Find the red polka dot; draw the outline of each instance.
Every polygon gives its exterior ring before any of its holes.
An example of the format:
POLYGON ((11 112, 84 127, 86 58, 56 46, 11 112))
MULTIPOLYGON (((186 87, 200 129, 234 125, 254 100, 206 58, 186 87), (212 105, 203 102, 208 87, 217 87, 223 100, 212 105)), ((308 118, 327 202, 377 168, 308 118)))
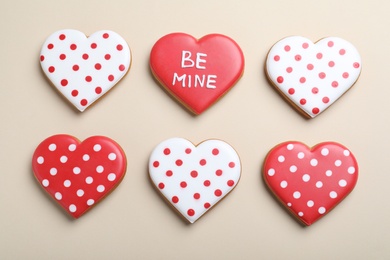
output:
POLYGON ((54 45, 50 43, 50 44, 47 45, 48 50, 49 49, 53 49, 54 47, 54 45))
POLYGON ((103 36, 104 40, 105 39, 109 38, 109 34, 108 33, 104 33, 103 36))
POLYGON ((188 209, 187 214, 192 217, 193 216, 195 215, 195 211, 192 209, 188 209))
POLYGON ((122 63, 119 67, 120 72, 121 71, 124 71, 125 69, 125 67, 122 63))
POLYGON ((63 34, 61 34, 60 36, 59 34, 59 39, 62 40, 63 40, 67 37, 63 34))
POLYGON ((339 53, 340 55, 344 55, 346 52, 346 50, 344 49, 340 49, 339 53))
POLYGON ((41 54, 40 59, 41 62, 44 61, 45 58, 43 54, 42 56, 41 54))
POLYGON ((211 206, 210 203, 205 203, 204 206, 205 209, 211 208, 209 207, 211 206))
POLYGON ((291 96, 292 95, 295 93, 295 89, 294 88, 290 88, 289 90, 288 88, 288 92, 291 96))
POLYGON ((323 72, 322 72, 320 73, 319 74, 319 78, 324 79, 326 76, 327 75, 323 72))
POLYGON ((62 60, 65 60, 66 59, 66 55, 64 54, 62 54, 58 57, 62 60))
POLYGON ((318 58, 316 59, 322 59, 323 56, 322 53, 317 53, 316 57, 318 58))
POLYGON ((102 67, 100 63, 96 63, 94 67, 95 67, 96 70, 100 70, 102 67))
POLYGON ((89 58, 89 55, 85 53, 85 54, 82 55, 82 57, 85 61, 86 60, 89 58))
POLYGON ((76 50, 77 49, 77 45, 75 44, 71 44, 70 47, 71 50, 76 50))
POLYGON ((172 202, 176 204, 177 203, 179 202, 179 198, 177 196, 173 196, 172 198, 172 202))
POLYGON ((166 175, 167 177, 171 177, 173 174, 174 173, 170 170, 168 170, 167 172, 166 170, 166 175))
POLYGON ((347 72, 345 72, 342 74, 343 78, 347 79, 349 77, 349 73, 347 72))
POLYGON ((61 86, 65 86, 64 87, 68 85, 68 80, 64 79, 62 79, 61 82, 61 86))
POLYGON ((196 198, 196 200, 200 199, 200 194, 199 193, 195 193, 193 196, 195 200, 196 198))
POLYGON ((201 166, 207 165, 205 164, 207 163, 205 159, 201 159, 199 163, 201 166))
POLYGON ((217 176, 221 176, 223 172, 223 171, 219 169, 218 170, 217 169, 215 173, 217 176))
POLYGON ((308 70, 313 70, 314 69, 314 65, 312 64, 308 64, 307 67, 308 70))
POLYGON ((211 183, 209 180, 205 180, 203 184, 204 184, 204 186, 208 187, 212 184, 211 183))
POLYGON ((287 73, 291 73, 293 70, 293 68, 291 67, 287 67, 286 70, 287 73))
POLYGON ((186 150, 185 148, 185 153, 188 154, 189 154, 193 151, 189 148, 187 148, 186 150))
POLYGON ((180 184, 180 187, 185 188, 187 187, 187 183, 184 181, 183 180, 180 184))
POLYGON ((306 78, 305 77, 301 77, 299 81, 301 82, 299 83, 305 83, 306 82, 306 78))
POLYGON ((165 156, 166 155, 169 155, 171 152, 169 148, 165 148, 163 152, 165 156))
POLYGON ((108 76, 108 80, 111 82, 114 81, 114 76, 112 74, 108 76))
POLYGON ((75 71, 78 71, 79 70, 79 66, 77 65, 73 65, 72 69, 75 71))
POLYGON ((323 97, 322 102, 326 104, 329 103, 330 99, 327 97, 323 97))
POLYGON ((306 99, 301 99, 300 102, 301 105, 305 105, 307 103, 306 99))
POLYGON ((154 161, 153 163, 153 167, 157 168, 157 166, 158 168, 160 164, 159 161, 154 161))
POLYGON ((92 77, 90 76, 86 76, 85 79, 86 82, 91 82, 92 81, 92 77))
POLYGON ((331 84, 333 88, 334 86, 334 88, 338 87, 338 82, 337 81, 333 81, 331 84))
POLYGON ((175 163, 177 166, 181 166, 183 163, 183 161, 179 159, 178 160, 177 159, 175 163))
POLYGON ((296 61, 300 61, 302 59, 301 56, 302 55, 296 55, 295 58, 296 61))
POLYGON ((307 49, 309 46, 309 44, 307 43, 303 43, 302 46, 302 48, 307 49))
POLYGON ((80 102, 80 103, 82 106, 86 106, 88 103, 89 102, 85 99, 82 99, 80 102))
POLYGON ((278 76, 280 77, 277 77, 277 81, 279 84, 283 83, 284 79, 282 76, 278 76))
POLYGON ((48 69, 49 72, 52 73, 55 71, 55 67, 54 66, 50 66, 48 69))
POLYGON ((123 46, 120 44, 119 43, 116 47, 118 51, 119 51, 123 50, 123 46))
POLYGON ((313 114, 318 114, 320 110, 317 108, 313 108, 312 111, 313 114))
POLYGON ((165 186, 164 183, 159 183, 158 185, 159 189, 164 189, 165 186))
POLYGON ((275 55, 274 57, 274 61, 279 61, 280 60, 280 56, 279 55, 275 55))
POLYGON ((71 93, 72 96, 74 97, 78 96, 78 91, 77 90, 73 90, 71 93))
POLYGON ((97 44, 96 43, 92 43, 90 47, 93 49, 96 49, 97 48, 97 44))
POLYGON ((328 64, 329 67, 334 67, 335 66, 335 62, 334 61, 330 61, 328 64))
POLYGON ((312 88, 312 93, 314 94, 318 94, 319 90, 317 87, 313 87, 315 88, 312 88))
POLYGON ((217 189, 214 191, 214 195, 218 197, 220 197, 222 195, 222 191, 219 189, 217 189))
POLYGON ((107 60, 110 60, 111 56, 110 54, 107 54, 103 57, 107 60))
POLYGON ((289 45, 286 45, 284 48, 285 51, 288 52, 292 49, 291 48, 289 45))
POLYGON ((234 168, 235 167, 235 163, 233 162, 231 162, 227 165, 231 168, 234 168))
POLYGON ((96 95, 97 94, 101 94, 102 92, 102 88, 100 87, 96 87, 95 90, 96 95))
POLYGON ((198 176, 198 172, 194 170, 193 171, 192 170, 190 174, 192 178, 196 178, 198 176))
POLYGON ((357 62, 353 63, 353 65, 354 68, 359 68, 360 66, 361 65, 357 62))
POLYGON ((227 184, 229 187, 233 187, 235 182, 233 180, 229 180, 227 183, 227 184))
POLYGON ((333 47, 334 46, 334 42, 333 41, 329 41, 327 45, 329 46, 327 47, 333 47))
POLYGON ((219 150, 216 148, 215 147, 212 151, 213 156, 214 155, 218 155, 219 154, 219 150))

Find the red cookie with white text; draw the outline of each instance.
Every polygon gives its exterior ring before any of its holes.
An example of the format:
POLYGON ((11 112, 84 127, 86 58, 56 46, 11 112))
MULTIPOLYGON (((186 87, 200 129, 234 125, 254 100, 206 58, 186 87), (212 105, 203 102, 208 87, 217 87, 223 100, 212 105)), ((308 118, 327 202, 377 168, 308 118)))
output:
POLYGON ((150 58, 150 67, 154 76, 165 89, 176 99, 192 112, 197 115, 203 112, 222 97, 236 84, 243 74, 244 68, 244 56, 238 44, 233 40, 225 35, 217 34, 210 34, 198 39, 190 35, 182 33, 173 33, 162 37, 156 42, 151 51, 150 58))
POLYGON ((324 38, 315 43, 306 38, 299 36, 292 36, 283 39, 276 43, 271 49, 268 54, 266 62, 266 73, 271 83, 282 95, 294 107, 306 117, 313 118, 320 114, 337 100, 355 84, 361 72, 361 58, 358 51, 352 44, 345 40, 337 37, 330 37, 324 38))
POLYGON ((284 206, 298 219, 304 224, 309 226, 328 213, 346 197, 355 187, 358 177, 358 165, 356 159, 349 149, 340 144, 333 142, 323 142, 311 148, 300 142, 292 141, 279 144, 270 151, 267 156, 264 163, 263 174, 264 179, 269 188, 284 206))
POLYGON ((49 137, 39 144, 34 153, 32 160, 32 166, 35 177, 46 192, 69 214, 74 218, 78 218, 103 199, 119 185, 125 175, 127 162, 125 154, 121 147, 115 141, 103 136, 92 136, 81 142, 74 137, 69 135, 62 134, 49 137))

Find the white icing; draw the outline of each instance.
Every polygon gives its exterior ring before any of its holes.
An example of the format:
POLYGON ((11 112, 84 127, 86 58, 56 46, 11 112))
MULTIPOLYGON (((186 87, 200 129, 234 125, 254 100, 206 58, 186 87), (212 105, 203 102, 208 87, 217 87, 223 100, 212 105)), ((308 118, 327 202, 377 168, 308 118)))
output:
POLYGON ((314 44, 309 39, 298 36, 291 36, 283 39, 275 44, 271 49, 267 57, 266 68, 269 78, 278 89, 299 108, 308 115, 313 118, 319 114, 332 104, 342 95, 355 83, 359 76, 361 71, 361 59, 359 54, 355 47, 350 43, 340 38, 334 37, 328 37, 321 40, 314 44))
POLYGON ((58 31, 48 37, 42 47, 41 52, 41 67, 46 75, 59 92, 67 98, 78 110, 83 111, 113 87, 126 73, 129 69, 131 62, 131 52, 125 40, 115 32, 106 30, 96 32, 87 38, 81 31, 67 29, 58 31), (73 45, 77 47, 72 51, 73 45))
POLYGON ((178 138, 174 138, 161 142, 153 151, 149 160, 149 171, 150 177, 153 183, 162 194, 190 223, 193 223, 225 196, 236 186, 240 178, 241 170, 241 165, 239 157, 235 150, 231 146, 224 142, 219 140, 208 140, 201 143, 196 147, 186 139, 178 138), (178 197, 178 203, 173 203, 173 197, 178 197), (194 213, 191 217, 188 213, 189 209, 192 209, 194 213), (187 184, 184 188, 180 185, 183 181, 187 184), (220 196, 216 196, 216 190, 221 191, 220 196), (205 187, 205 181, 209 181, 210 185, 205 187), (191 149, 191 153, 186 153, 186 149, 191 149), (209 208, 205 208, 206 203, 210 204, 209 208), (200 197, 196 199, 196 192, 200 197), (214 149, 218 149, 217 155, 214 149), (181 159, 181 163, 176 161, 181 159), (192 174, 193 170, 197 172, 192 174))

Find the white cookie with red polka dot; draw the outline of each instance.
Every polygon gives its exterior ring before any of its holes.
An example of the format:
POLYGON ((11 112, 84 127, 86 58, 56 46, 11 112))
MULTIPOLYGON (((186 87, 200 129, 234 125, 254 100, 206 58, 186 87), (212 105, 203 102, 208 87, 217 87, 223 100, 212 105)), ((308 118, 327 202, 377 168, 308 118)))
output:
POLYGON ((361 58, 356 48, 350 43, 343 39, 335 37, 330 37, 324 38, 315 43, 306 38, 299 36, 291 36, 283 39, 276 43, 271 49, 268 54, 266 62, 266 72, 269 79, 279 92, 295 107, 307 117, 313 118, 322 112, 331 105, 347 91, 352 87, 359 77, 361 70, 361 58))
POLYGON ((83 111, 112 88, 125 76, 129 69, 131 64, 131 53, 128 45, 124 39, 115 32, 106 30, 96 32, 88 37, 81 32, 76 30, 67 29, 58 31, 48 37, 42 47, 40 55, 40 60, 42 69, 46 76, 60 93, 76 107, 79 111, 83 111))
POLYGON ((241 172, 241 163, 237 152, 228 144, 220 140, 207 140, 196 146, 186 139, 180 138, 173 138, 162 142, 155 148, 150 157, 149 164, 149 173, 151 180, 156 188, 175 209, 187 220, 192 224, 215 205, 231 191, 237 184, 240 178, 241 172))

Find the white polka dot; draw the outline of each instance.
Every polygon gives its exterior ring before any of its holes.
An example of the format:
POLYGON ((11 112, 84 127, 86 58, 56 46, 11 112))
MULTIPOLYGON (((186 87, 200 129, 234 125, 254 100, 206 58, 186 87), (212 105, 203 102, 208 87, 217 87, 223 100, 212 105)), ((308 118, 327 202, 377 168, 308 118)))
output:
POLYGON ((61 200, 62 198, 62 194, 59 192, 57 192, 55 193, 55 197, 57 200, 61 200))
POLYGON ((318 188, 322 188, 323 187, 323 183, 321 181, 317 181, 319 182, 316 182, 316 187, 318 188))
POLYGON ((62 164, 63 163, 66 163, 68 159, 66 156, 61 156, 60 160, 62 164))
POLYGON ((352 166, 348 168, 348 173, 350 174, 354 174, 356 170, 354 170, 356 169, 352 166))
POLYGON ((331 170, 327 170, 326 172, 326 176, 330 177, 331 175, 332 177, 332 173, 333 174, 331 170))
POLYGON ((305 182, 308 182, 310 179, 310 175, 309 174, 305 174, 302 176, 302 180, 305 182))
POLYGON ((89 206, 93 205, 95 201, 93 199, 89 199, 87 202, 88 207, 89 206))
POLYGON ((100 165, 96 167, 96 172, 101 173, 104 171, 104 167, 100 165))
POLYGON ((76 212, 77 208, 74 204, 71 204, 69 207, 69 211, 73 213, 76 212))
POLYGON ((44 158, 41 156, 40 155, 37 159, 37 163, 39 164, 43 164, 44 162, 44 158))
POLYGON ((105 189, 104 185, 100 185, 97 187, 97 191, 101 193, 102 191, 103 193, 105 189))
POLYGON ((82 158, 83 158, 83 161, 87 161, 91 158, 90 157, 88 154, 84 154, 82 158))
POLYGON ((287 206, 290 207, 292 206, 292 203, 287 203, 287 206))
POLYGON ((50 151, 55 151, 57 147, 56 144, 52 143, 54 144, 50 144, 48 148, 50 151))
POLYGON ((323 156, 327 156, 329 154, 329 150, 327 148, 323 148, 321 151, 321 153, 323 156))
POLYGON ((329 198, 335 199, 333 198, 337 198, 338 195, 337 192, 333 191, 331 191, 329 195, 331 197, 329 198))
POLYGON ((116 178, 116 174, 114 173, 110 173, 107 177, 108 180, 110 181, 114 181, 116 178))
POLYGON ((69 180, 65 180, 64 183, 65 188, 66 187, 70 187, 71 185, 71 181, 69 180))
POLYGON ((301 193, 299 191, 295 191, 293 194, 293 196, 295 199, 299 199, 301 197, 301 193))
POLYGON ((345 187, 347 185, 347 181, 343 179, 339 181, 339 186, 341 187, 345 187))
POLYGON ((318 210, 319 214, 324 214, 326 211, 325 207, 320 207, 318 210))
POLYGON ((280 184, 281 188, 286 188, 288 185, 287 181, 282 181, 280 184))
POLYGON ((51 168, 50 170, 50 174, 53 176, 55 176, 57 173, 58 172, 56 168, 51 168))
POLYGON ((307 203, 308 208, 309 207, 313 207, 314 206, 314 202, 311 200, 310 199, 307 203))
POLYGON ((297 170, 297 166, 293 165, 290 167, 290 172, 293 173, 295 173, 297 170))
POLYGON ((287 149, 291 151, 292 149, 293 151, 294 145, 292 144, 288 144, 287 147, 287 149))
POLYGON ((318 161, 316 159, 312 159, 310 162, 311 166, 315 167, 316 166, 318 165, 318 161))
POLYGON ((302 159, 306 156, 305 155, 303 152, 299 152, 298 154, 298 158, 301 159, 302 159))
POLYGON ((116 157, 117 157, 115 153, 111 153, 108 155, 108 159, 112 161, 116 159, 116 157))
POLYGON ((281 155, 278 157, 278 161, 280 162, 284 162, 285 161, 285 157, 281 155))
POLYGON ((338 167, 340 167, 342 165, 342 161, 340 160, 336 160, 335 162, 335 166, 338 167))
POLYGON ((89 184, 93 183, 93 178, 90 176, 85 179, 85 180, 87 184, 89 184))
POLYGON ((76 145, 74 144, 70 144, 68 148, 68 150, 72 152, 76 150, 76 145))
POLYGON ((79 167, 74 167, 73 169, 73 173, 77 175, 78 174, 80 174, 81 170, 79 167))
POLYGON ((300 217, 304 216, 304 213, 303 212, 299 212, 298 214, 300 217))
POLYGON ((275 172, 276 171, 272 168, 268 170, 268 175, 270 176, 274 176, 275 172))
POLYGON ((101 149, 101 145, 99 144, 95 144, 93 148, 93 149, 95 152, 99 152, 101 149))
POLYGON ((42 182, 42 184, 44 187, 48 187, 49 185, 49 181, 46 179, 45 178, 42 182))
POLYGON ((344 150, 343 154, 345 155, 343 156, 350 156, 350 151, 348 150, 344 150))
POLYGON ((79 191, 78 189, 76 193, 78 197, 82 197, 84 195, 84 191, 81 189, 79 189, 79 191))

